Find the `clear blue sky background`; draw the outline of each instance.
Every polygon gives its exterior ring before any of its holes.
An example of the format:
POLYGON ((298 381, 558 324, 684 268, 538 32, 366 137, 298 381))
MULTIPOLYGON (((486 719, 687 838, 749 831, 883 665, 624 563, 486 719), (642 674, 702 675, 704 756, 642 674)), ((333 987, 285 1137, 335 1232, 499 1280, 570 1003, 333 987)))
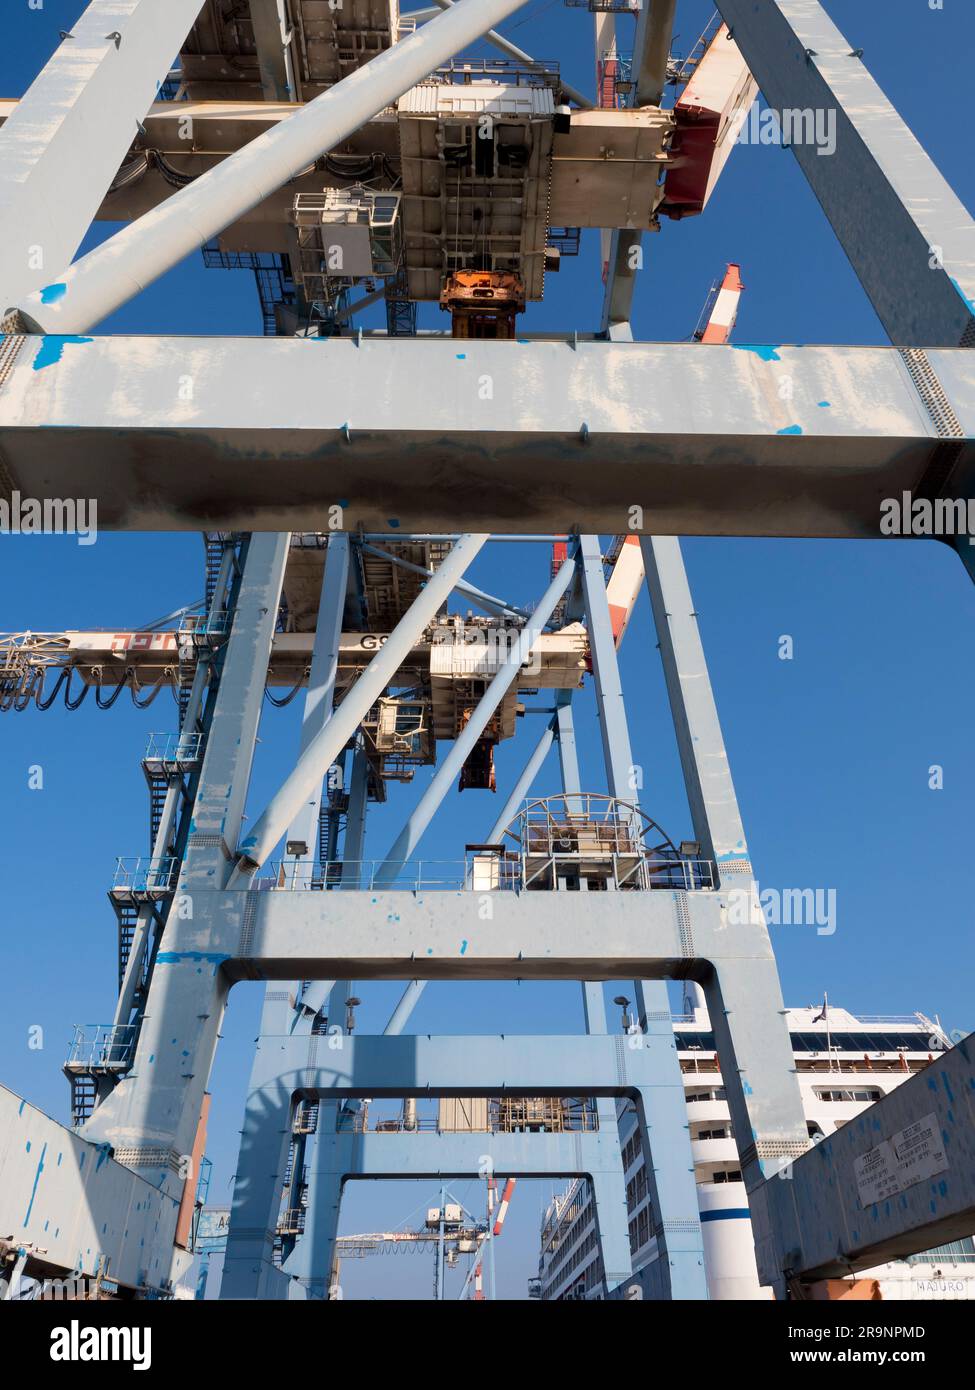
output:
MULTIPOLYGON (((699 540, 685 542, 684 550, 754 861, 763 886, 836 888, 839 930, 830 938, 796 927, 773 930, 786 1001, 803 1005, 823 998, 867 1013, 938 1012, 947 1028, 972 1028, 971 792, 973 768, 970 692, 975 681, 975 594, 957 559, 938 544, 699 540), (788 632, 795 640, 795 660, 778 660, 778 638, 788 632), (928 767, 944 765, 944 791, 928 790, 928 767)), ((113 710, 7 714, 0 719, 0 947, 5 1004, 0 1025, 0 1080, 63 1119, 68 1091, 59 1071, 75 1022, 106 1020, 114 1003, 115 922, 105 897, 116 855, 146 853, 146 794, 139 762, 150 731, 175 729, 175 706, 167 693, 143 714, 121 700, 113 710), (44 1050, 27 1050, 28 1027, 44 1027, 44 1050), (44 767, 44 791, 27 790, 31 764, 44 767)), ((738 148, 705 217, 663 225, 637 287, 634 328, 638 338, 687 339, 709 286, 730 259, 742 263, 745 285, 737 338, 753 342, 883 343, 883 332, 791 155, 779 149, 738 148)), ((58 538, 0 538, 0 631, 130 626, 200 597, 203 549, 197 535, 104 535, 89 549, 58 538)), ((947 0, 939 13, 922 0, 831 0, 828 9, 962 199, 975 208, 968 99, 975 16, 970 0, 947 0)), ((259 334, 258 300, 249 274, 205 270, 195 256, 109 320, 104 332, 259 334)), ((647 770, 643 806, 678 839, 691 832, 645 597, 624 644, 622 661, 635 755, 647 770)), ((583 1026, 575 985, 436 985, 413 1016, 416 1031, 557 1033, 583 1026)), ((233 996, 214 1076, 212 1201, 228 1201, 261 988, 240 985, 233 996)), ((0 96, 18 96, 83 7, 78 0, 47 0, 42 12, 29 11, 25 0, 5 0, 0 30, 0 96)), ((586 12, 535 0, 504 31, 538 57, 558 57, 569 81, 591 90, 591 20, 586 12)), ((600 298, 597 234, 585 233, 580 257, 547 281, 547 299, 527 313, 525 327, 587 330, 597 325, 600 298)), ((537 1255, 538 1215, 552 1184, 522 1184, 499 1256, 499 1291, 521 1297, 537 1255)), ((397 1225, 436 1200, 430 1184, 354 1192, 344 1204, 343 1231, 397 1225)), ((499 800, 470 791, 453 799, 422 847, 429 857, 452 858, 488 831, 499 800)), ((471 576, 527 604, 545 587, 547 551, 488 550, 471 576)), ((349 1296, 426 1296, 430 1269, 425 1259, 356 1262, 345 1271, 349 1296)), ((297 746, 298 703, 283 713, 267 708, 252 795, 257 810, 297 746)), ((430 775, 425 772, 372 815, 367 853, 381 856, 430 775)), ((578 698, 585 783, 603 786, 590 691, 578 698)), ((360 1027, 379 1031, 399 986, 361 986, 360 1027)), ((676 49, 686 53, 709 15, 710 4, 683 0, 676 49)), ((510 786, 536 725, 498 755, 499 787, 510 786)), ((462 1182, 454 1190, 480 1210, 484 1188, 462 1182)), ((557 789, 554 759, 535 784, 539 793, 557 789)), ((440 316, 430 307, 421 322, 434 327, 440 316)))

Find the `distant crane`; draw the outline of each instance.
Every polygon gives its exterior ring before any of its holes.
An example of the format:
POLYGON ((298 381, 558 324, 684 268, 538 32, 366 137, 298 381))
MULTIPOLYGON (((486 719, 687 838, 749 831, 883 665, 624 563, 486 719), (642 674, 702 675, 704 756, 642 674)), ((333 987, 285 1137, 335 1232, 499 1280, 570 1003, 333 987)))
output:
MULTIPOLYGON (((470 1271, 460 1296, 461 1301, 467 1296, 469 1288, 473 1287, 473 1301, 483 1301, 485 1297, 483 1290, 483 1270, 484 1248, 488 1247, 490 1258, 491 1288, 491 1298, 495 1298, 494 1279, 494 1240, 501 1235, 504 1223, 517 1180, 510 1177, 506 1183, 490 1235, 486 1238, 470 1271)), ((493 1177, 488 1179, 488 1225, 491 1225, 497 1188, 497 1181, 493 1177)))
POLYGON ((380 1232, 341 1236, 337 1239, 332 1284, 338 1286, 341 1259, 362 1258, 370 1255, 395 1253, 427 1247, 433 1249, 435 1257, 434 1280, 434 1296, 437 1301, 445 1299, 445 1269, 454 1265, 461 1254, 477 1254, 488 1237, 488 1227, 486 1223, 476 1221, 459 1202, 447 1202, 450 1195, 445 1188, 441 1188, 439 1207, 429 1208, 424 1226, 413 1231, 380 1232))

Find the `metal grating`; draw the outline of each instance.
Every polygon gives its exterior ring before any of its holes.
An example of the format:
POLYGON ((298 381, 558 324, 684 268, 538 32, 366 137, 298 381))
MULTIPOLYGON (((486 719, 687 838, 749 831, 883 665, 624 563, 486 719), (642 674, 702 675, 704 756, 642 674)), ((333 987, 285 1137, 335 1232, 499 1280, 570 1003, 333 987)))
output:
POLYGON ((920 349, 898 349, 929 416, 941 438, 965 439, 965 433, 953 410, 950 400, 924 351, 920 349))

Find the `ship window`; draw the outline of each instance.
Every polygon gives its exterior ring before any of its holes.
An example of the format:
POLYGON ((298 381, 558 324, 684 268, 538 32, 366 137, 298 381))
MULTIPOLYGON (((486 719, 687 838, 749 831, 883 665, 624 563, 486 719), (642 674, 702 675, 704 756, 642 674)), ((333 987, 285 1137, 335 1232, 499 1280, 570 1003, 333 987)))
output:
POLYGON ((824 1102, 835 1103, 850 1103, 855 1102, 872 1103, 881 1099, 882 1093, 879 1089, 823 1089, 815 1092, 818 1099, 824 1102))

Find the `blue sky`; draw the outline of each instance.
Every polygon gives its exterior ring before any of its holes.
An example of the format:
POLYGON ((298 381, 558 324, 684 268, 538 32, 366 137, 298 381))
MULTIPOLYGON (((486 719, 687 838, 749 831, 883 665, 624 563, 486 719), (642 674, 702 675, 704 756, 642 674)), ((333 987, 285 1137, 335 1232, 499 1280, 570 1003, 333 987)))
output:
MULTIPOLYGON (((786 1001, 803 1005, 823 997, 867 1013, 936 1012, 948 1028, 972 1029, 970 863, 973 755, 969 696, 975 674, 975 594, 957 559, 937 543, 687 540, 684 551, 753 858, 763 886, 836 888, 839 928, 830 938, 796 927, 772 930, 786 1001), (780 635, 794 637, 795 660, 778 660, 780 635), (944 767, 944 790, 928 789, 928 768, 944 767)), ((116 855, 145 853, 147 796, 139 763, 148 733, 175 728, 175 707, 167 692, 145 713, 120 700, 111 712, 52 710, 0 717, 0 848, 5 1006, 0 1027, 0 1080, 63 1119, 68 1089, 59 1071, 75 1023, 107 1019, 114 999, 114 917, 105 897, 116 855), (28 766, 43 766, 44 791, 27 790, 28 766), (45 1048, 27 1050, 27 1029, 43 1026, 45 1048)), ((709 287, 730 259, 740 261, 745 285, 737 337, 754 342, 883 343, 883 332, 790 153, 777 148, 737 148, 705 217, 666 224, 654 239, 637 290, 634 326, 638 338, 683 339, 690 335, 709 287)), ((202 546, 198 535, 104 535, 90 548, 59 538, 0 538, 0 631, 133 626, 201 595, 202 546)), ((836 0, 826 6, 964 202, 975 208, 966 103, 975 14, 965 0, 932 11, 925 0, 836 0)), ((646 769, 643 806, 677 840, 691 833, 646 599, 642 598, 621 655, 635 757, 646 769)), ((106 322, 103 332, 260 333, 256 294, 249 274, 205 270, 195 256, 106 322)), ((456 985, 432 984, 413 1021, 418 1032, 560 1032, 582 1027, 576 986, 456 985)), ((259 1001, 259 986, 235 990, 213 1078, 212 1201, 227 1201, 259 1001)), ((47 0, 42 11, 6 0, 0 49, 0 96, 18 96, 83 6, 47 0)), ((588 13, 536 0, 502 28, 538 57, 558 57, 569 81, 591 88, 588 13)), ((592 329, 600 302, 597 234, 586 233, 579 258, 568 262, 524 321, 528 328, 592 329)), ((473 581, 529 604, 545 587, 548 556, 543 546, 488 549, 470 573, 473 581)), ((537 1213, 552 1185, 524 1183, 499 1258, 501 1292, 520 1297, 537 1253, 537 1213)), ((423 844, 424 856, 453 859, 488 830, 499 803, 487 793, 455 794, 423 844)), ((285 711, 266 710, 250 809, 259 810, 297 746, 298 704, 285 711)), ((429 1184, 349 1197, 343 1230, 395 1225, 436 1199, 429 1184)), ((426 1291, 426 1269, 393 1259, 349 1266, 348 1292, 361 1295, 367 1272, 381 1297, 426 1291)), ((372 814, 367 853, 381 857, 426 781, 426 773, 372 814)), ((602 773, 590 691, 577 700, 585 783, 599 790, 602 773)), ((379 1030, 399 986, 361 986, 360 1028, 379 1030)), ((526 757, 534 724, 497 756, 501 793, 526 757)), ((687 51, 710 12, 709 4, 682 5, 677 48, 687 51)), ((554 759, 535 784, 539 793, 557 789, 554 759)), ((456 1192, 481 1207, 480 1188, 457 1183, 456 1192)), ((421 322, 439 327, 439 311, 430 307, 421 322)))

